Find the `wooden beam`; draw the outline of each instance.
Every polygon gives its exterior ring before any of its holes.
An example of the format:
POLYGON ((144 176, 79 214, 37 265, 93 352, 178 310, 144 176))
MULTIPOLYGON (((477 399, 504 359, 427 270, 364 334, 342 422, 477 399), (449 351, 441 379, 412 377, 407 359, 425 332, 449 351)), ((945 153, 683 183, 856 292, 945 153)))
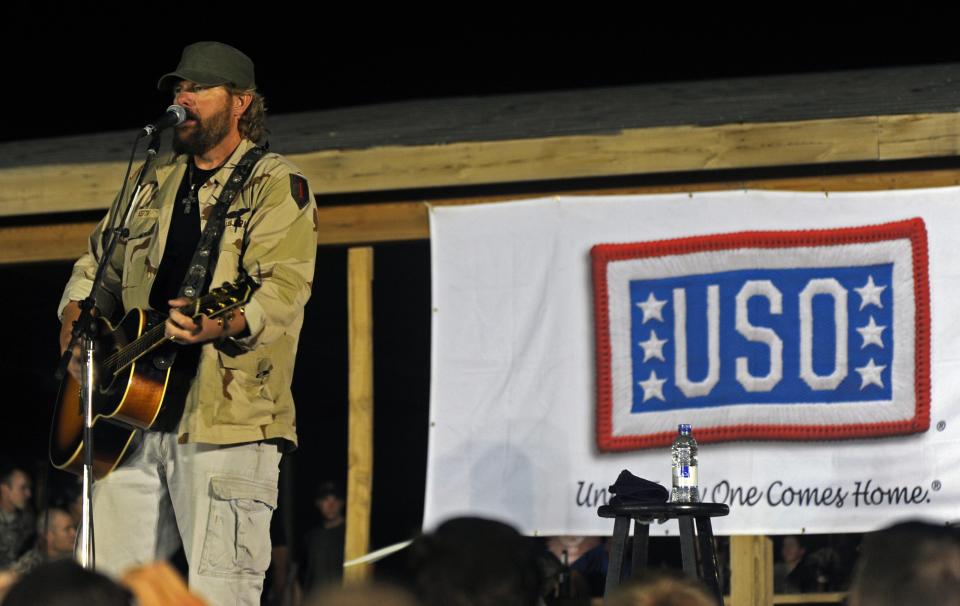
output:
POLYGON ((122 182, 126 165, 119 163, 90 163, 82 164, 42 165, 0 169, 0 182, 3 186, 0 190, 0 216, 14 216, 32 214, 40 214, 109 208, 122 182))
MULTIPOLYGON (((431 200, 429 204, 440 206, 486 203, 535 198, 551 195, 629 195, 746 189, 760 189, 794 191, 865 191, 955 186, 960 184, 960 169, 804 177, 728 182, 712 182, 627 188, 576 190, 546 194, 512 194, 431 200)), ((429 239, 427 201, 406 200, 394 202, 319 207, 318 212, 318 245, 346 245, 381 242, 429 239)), ((95 224, 90 222, 27 226, 0 227, 0 264, 76 259, 86 248, 86 241, 95 224)))
POLYGON ((960 113, 950 114, 928 114, 883 116, 879 118, 879 149, 878 160, 890 160, 957 155, 960 148, 960 113))
POLYGON ((437 200, 323 207, 318 210, 318 239, 320 245, 364 243, 426 239, 429 235, 427 204, 438 206, 462 205, 499 202, 554 196, 569 196, 638 195, 748 189, 761 189, 791 191, 865 191, 960 186, 960 169, 803 177, 727 182, 715 182, 623 188, 579 190, 545 193, 511 194, 437 200))
MULTIPOLYGON (((289 155, 310 179, 314 193, 324 194, 454 186, 708 170, 952 156, 960 153, 960 118, 955 112, 901 116, 870 116, 815 120, 698 126, 688 125, 628 129, 607 134, 566 136, 428 145, 386 146, 362 149, 328 150, 289 155)), ((0 169, 0 216, 105 209, 109 204, 123 175, 124 164, 114 162, 44 165, 0 169)))
POLYGON ((625 130, 614 134, 458 143, 416 147, 381 147, 364 150, 315 152, 297 157, 297 162, 314 183, 323 183, 318 192, 347 192, 591 177, 766 166, 827 163, 877 159, 878 126, 875 116, 798 122, 708 126, 675 126, 625 130))
POLYGON ((87 249, 87 241, 95 226, 96 222, 84 222, 80 223, 55 223, 44 225, 22 226, 0 226, 0 264, 22 263, 48 261, 62 261, 77 260, 87 249))
MULTIPOLYGON (((344 559, 349 560, 366 555, 369 551, 373 458, 373 323, 372 306, 373 248, 352 248, 348 252, 349 393, 348 472, 346 529, 344 559)), ((361 564, 344 569, 344 583, 360 583, 372 577, 372 567, 368 564, 361 564)))
MULTIPOLYGON (((429 230, 427 204, 419 201, 366 204, 321 207, 317 209, 318 228, 318 244, 346 244, 429 239, 429 230)), ((437 201, 438 205, 480 203, 483 198, 437 201)))
POLYGON ((834 592, 832 593, 817 593, 795 594, 782 594, 774 595, 772 604, 844 604, 847 596, 847 592, 834 592))
POLYGON ((732 536, 730 543, 730 564, 731 568, 730 601, 731 606, 768 606, 773 603, 773 543, 767 536, 732 536))

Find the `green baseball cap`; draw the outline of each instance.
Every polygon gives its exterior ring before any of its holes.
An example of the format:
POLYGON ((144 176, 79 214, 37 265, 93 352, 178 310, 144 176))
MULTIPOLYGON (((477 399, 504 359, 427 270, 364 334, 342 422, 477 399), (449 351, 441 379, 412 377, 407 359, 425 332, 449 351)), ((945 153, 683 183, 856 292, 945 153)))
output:
POLYGON ((186 80, 205 86, 214 86, 229 83, 243 89, 251 89, 255 87, 254 72, 254 65, 251 59, 234 47, 219 42, 204 41, 191 44, 185 47, 176 70, 161 77, 158 83, 158 89, 163 90, 170 89, 176 80, 186 80))

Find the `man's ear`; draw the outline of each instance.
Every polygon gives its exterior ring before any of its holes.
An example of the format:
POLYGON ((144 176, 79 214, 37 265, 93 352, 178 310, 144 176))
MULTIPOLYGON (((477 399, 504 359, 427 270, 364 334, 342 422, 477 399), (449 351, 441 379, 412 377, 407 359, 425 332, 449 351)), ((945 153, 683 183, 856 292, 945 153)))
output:
POLYGON ((238 117, 243 115, 252 102, 253 96, 251 93, 242 93, 233 95, 233 107, 234 115, 238 117))

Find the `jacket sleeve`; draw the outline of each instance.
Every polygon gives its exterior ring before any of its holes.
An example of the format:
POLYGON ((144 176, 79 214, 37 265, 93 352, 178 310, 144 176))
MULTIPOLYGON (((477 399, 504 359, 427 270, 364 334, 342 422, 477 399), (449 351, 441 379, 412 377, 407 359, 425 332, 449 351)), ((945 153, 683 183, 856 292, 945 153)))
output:
POLYGON ((302 310, 311 294, 317 243, 315 221, 315 202, 303 176, 296 172, 283 170, 275 172, 262 186, 249 221, 242 261, 245 270, 260 285, 245 308, 245 316, 250 335, 233 340, 244 349, 268 344, 291 330, 292 323, 302 321, 302 310))
MULTIPOLYGON (((105 216, 98 224, 88 239, 87 252, 75 262, 70 278, 65 288, 58 306, 58 318, 62 318, 63 309, 71 300, 78 301, 87 297, 91 291, 99 260, 102 254, 102 234, 108 218, 105 216)), ((122 241, 117 243, 110 263, 105 270, 103 282, 95 297, 96 306, 105 317, 111 317, 115 312, 122 311, 121 294, 122 264, 125 245, 122 241)))
MULTIPOLYGON (((103 253, 103 232, 107 227, 109 216, 109 210, 92 232, 88 240, 86 253, 75 262, 73 269, 58 306, 58 318, 62 319, 63 309, 71 300, 80 301, 90 294, 100 259, 103 253)), ((126 242, 123 238, 116 243, 110 263, 105 270, 101 287, 95 295, 95 305, 102 315, 108 318, 123 311, 122 298, 122 281, 126 242)), ((141 164, 128 178, 128 186, 132 186, 145 166, 141 164)), ((148 188, 140 192, 135 206, 150 189, 148 188)), ((118 192, 110 208, 115 207, 122 192, 118 192)))

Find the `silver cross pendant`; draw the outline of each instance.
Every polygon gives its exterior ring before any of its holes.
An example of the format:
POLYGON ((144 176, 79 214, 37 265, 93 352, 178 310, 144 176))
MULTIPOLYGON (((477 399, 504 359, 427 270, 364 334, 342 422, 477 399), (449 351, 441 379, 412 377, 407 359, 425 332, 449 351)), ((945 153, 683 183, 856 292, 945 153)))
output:
POLYGON ((182 200, 184 208, 183 213, 186 214, 190 214, 191 212, 193 203, 197 202, 197 198, 192 190, 187 197, 182 200))

